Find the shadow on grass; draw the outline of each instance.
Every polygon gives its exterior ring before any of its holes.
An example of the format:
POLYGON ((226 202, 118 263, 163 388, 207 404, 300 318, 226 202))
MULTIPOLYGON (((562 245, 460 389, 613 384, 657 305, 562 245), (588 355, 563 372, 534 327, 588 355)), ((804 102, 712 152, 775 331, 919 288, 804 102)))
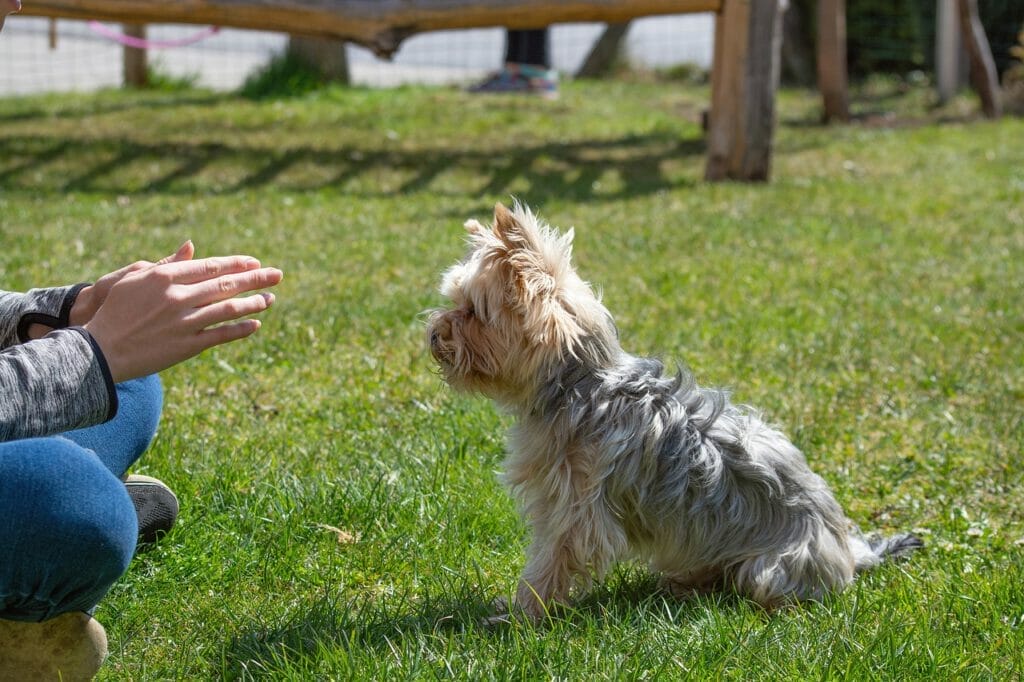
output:
POLYGON ((224 679, 239 679, 245 670, 251 673, 272 671, 287 661, 290 668, 301 669, 304 661, 312 665, 325 651, 356 652, 366 650, 390 651, 392 647, 406 638, 455 631, 466 631, 481 622, 489 606, 478 598, 467 595, 461 598, 451 596, 412 603, 396 598, 393 603, 366 598, 358 602, 336 603, 328 597, 316 603, 295 608, 292 617, 280 624, 245 629, 233 635, 222 651, 218 651, 210 663, 224 679))
POLYGON ((783 126, 797 130, 823 130, 842 125, 851 125, 863 128, 910 129, 933 125, 963 125, 985 119, 980 111, 965 114, 945 113, 934 107, 921 114, 913 116, 882 108, 859 108, 851 112, 850 119, 847 123, 831 123, 824 120, 821 115, 799 118, 790 118, 780 122, 783 126))
MULTIPOLYGON (((849 101, 850 120, 845 124, 867 128, 903 129, 921 127, 927 125, 952 125, 969 123, 984 119, 980 107, 975 106, 965 111, 939 102, 928 89, 893 81, 856 86, 851 89, 849 101)), ((825 121, 821 108, 816 108, 799 116, 790 116, 780 119, 780 125, 794 130, 817 129, 827 129, 844 123, 825 121)))
POLYGON ((34 104, 27 108, 0 114, 0 124, 27 120, 50 119, 78 119, 139 109, 151 109, 170 110, 176 108, 206 106, 213 106, 231 99, 230 93, 210 92, 199 91, 185 97, 178 92, 170 92, 163 96, 154 96, 153 91, 145 91, 145 97, 139 98, 118 89, 112 89, 113 98, 106 98, 95 96, 103 92, 91 94, 80 102, 62 103, 58 106, 50 107, 34 104))
POLYGON ((294 609, 295 616, 280 625, 245 629, 233 637, 211 662, 224 679, 237 679, 247 675, 275 672, 282 666, 294 671, 315 668, 318 660, 326 655, 335 660, 339 652, 377 651, 391 656, 408 645, 418 649, 420 639, 449 635, 473 639, 484 638, 505 641, 511 638, 559 637, 559 630, 585 622, 592 628, 613 629, 641 627, 652 615, 676 624, 704 619, 710 610, 726 614, 758 610, 751 603, 732 593, 717 593, 688 600, 676 600, 659 590, 656 578, 640 570, 625 578, 599 587, 575 604, 551 614, 549 621, 535 624, 521 621, 484 623, 494 612, 490 602, 467 586, 439 598, 428 595, 421 601, 397 598, 388 603, 368 598, 359 603, 342 604, 326 598, 314 604, 294 609))
POLYGON ((287 191, 339 191, 362 197, 384 197, 428 191, 440 195, 529 193, 537 202, 551 196, 579 201, 613 199, 649 194, 695 182, 679 164, 697 163, 705 148, 704 139, 682 139, 670 134, 651 134, 606 140, 520 144, 504 149, 446 149, 386 150, 345 147, 331 149, 303 147, 279 149, 216 143, 143 143, 121 138, 71 140, 41 136, 0 138, 0 173, 0 186, 10 192, 25 191, 36 195, 81 191, 116 195, 141 193, 230 195, 242 191, 274 187, 287 191))

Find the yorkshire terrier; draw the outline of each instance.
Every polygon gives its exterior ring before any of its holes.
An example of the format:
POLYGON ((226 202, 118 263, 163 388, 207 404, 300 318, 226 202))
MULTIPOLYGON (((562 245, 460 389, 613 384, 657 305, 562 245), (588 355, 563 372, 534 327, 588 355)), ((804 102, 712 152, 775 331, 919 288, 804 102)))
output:
POLYGON ((444 273, 440 291, 453 303, 449 309, 434 311, 427 322, 430 350, 453 389, 486 395, 517 418, 510 432, 505 478, 533 534, 513 606, 535 620, 568 599, 572 588, 586 589, 619 561, 632 558, 648 562, 670 593, 679 597, 729 587, 769 609, 843 589, 861 571, 922 546, 914 534, 867 540, 845 515, 824 480, 810 470, 800 449, 753 410, 730 403, 725 392, 698 387, 688 374, 666 375, 661 361, 633 356, 622 350, 611 314, 571 265, 572 230, 562 236, 516 202, 511 210, 498 203, 491 228, 468 220, 470 254, 444 273))

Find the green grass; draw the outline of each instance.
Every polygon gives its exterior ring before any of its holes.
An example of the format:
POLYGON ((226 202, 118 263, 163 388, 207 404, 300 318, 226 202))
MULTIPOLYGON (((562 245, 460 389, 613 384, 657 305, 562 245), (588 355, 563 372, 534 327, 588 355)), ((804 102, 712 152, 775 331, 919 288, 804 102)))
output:
POLYGON ((328 80, 321 71, 307 61, 288 51, 271 59, 269 63, 247 78, 238 91, 241 96, 254 100, 260 100, 291 97, 305 95, 323 88, 327 84, 328 80))
POLYGON ((103 680, 214 679, 1011 679, 1024 670, 1024 307, 1024 120, 976 121, 969 100, 929 110, 926 92, 872 84, 862 93, 855 125, 819 128, 814 97, 783 92, 772 184, 703 184, 703 141, 697 124, 707 88, 670 84, 608 82, 565 85, 560 101, 476 97, 441 89, 329 89, 297 98, 257 101, 199 91, 121 93, 0 100, 0 281, 9 289, 86 280, 139 257, 158 258, 192 237, 200 253, 249 252, 286 271, 276 304, 256 338, 216 350, 165 373, 166 411, 156 442, 136 469, 171 483, 183 504, 179 525, 163 543, 141 555, 96 611, 112 642, 103 680), (732 595, 677 602, 662 597, 640 566, 625 566, 565 616, 539 628, 523 624, 491 630, 478 625, 492 600, 514 589, 526 532, 497 477, 507 420, 483 399, 454 396, 438 379, 424 345, 421 311, 437 304, 438 274, 463 253, 461 222, 514 195, 528 202, 554 225, 577 227, 576 262, 585 277, 601 287, 628 350, 689 364, 702 383, 732 387, 736 400, 758 405, 796 440, 856 523, 884 531, 919 529, 929 546, 907 563, 881 568, 839 596, 769 616, 732 595), (327 525, 353 534, 345 543, 327 525))

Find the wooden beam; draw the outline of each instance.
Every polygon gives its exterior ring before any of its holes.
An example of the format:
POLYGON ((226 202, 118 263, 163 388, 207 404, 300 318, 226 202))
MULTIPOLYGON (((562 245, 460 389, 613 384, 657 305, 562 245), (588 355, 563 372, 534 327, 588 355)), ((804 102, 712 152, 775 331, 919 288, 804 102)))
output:
POLYGON ((365 46, 380 56, 389 56, 397 50, 403 40, 413 34, 427 31, 495 26, 526 28, 565 22, 591 22, 622 23, 641 16, 719 11, 723 0, 569 0, 558 2, 538 0, 192 0, 177 2, 145 0, 34 0, 24 3, 22 13, 27 15, 92 19, 123 23, 171 23, 202 24, 338 38, 365 46))
POLYGON ((782 15, 785 3, 778 0, 726 0, 716 18, 714 54, 713 58, 711 108, 708 131, 708 154, 705 176, 710 181, 729 179, 752 181, 769 180, 773 136, 775 123, 775 94, 779 81, 782 15))
POLYGON ((978 93, 982 103, 982 110, 986 117, 997 118, 1001 115, 1001 95, 997 72, 989 43, 978 13, 977 0, 958 0, 958 5, 962 37, 969 58, 970 68, 970 78, 972 86, 978 93))
POLYGON ((846 22, 846 0, 818 0, 818 35, 817 56, 818 84, 823 100, 823 119, 826 123, 833 120, 847 122, 850 116, 848 90, 846 22))

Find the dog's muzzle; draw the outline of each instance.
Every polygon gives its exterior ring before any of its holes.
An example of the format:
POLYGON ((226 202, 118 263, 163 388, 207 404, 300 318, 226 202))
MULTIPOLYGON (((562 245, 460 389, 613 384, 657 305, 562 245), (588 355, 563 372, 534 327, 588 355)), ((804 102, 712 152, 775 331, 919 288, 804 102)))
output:
POLYGON ((450 321, 445 313, 438 313, 430 318, 428 330, 429 343, 432 356, 439 362, 444 363, 450 354, 450 350, 445 350, 446 346, 449 346, 452 339, 452 329, 450 321))

